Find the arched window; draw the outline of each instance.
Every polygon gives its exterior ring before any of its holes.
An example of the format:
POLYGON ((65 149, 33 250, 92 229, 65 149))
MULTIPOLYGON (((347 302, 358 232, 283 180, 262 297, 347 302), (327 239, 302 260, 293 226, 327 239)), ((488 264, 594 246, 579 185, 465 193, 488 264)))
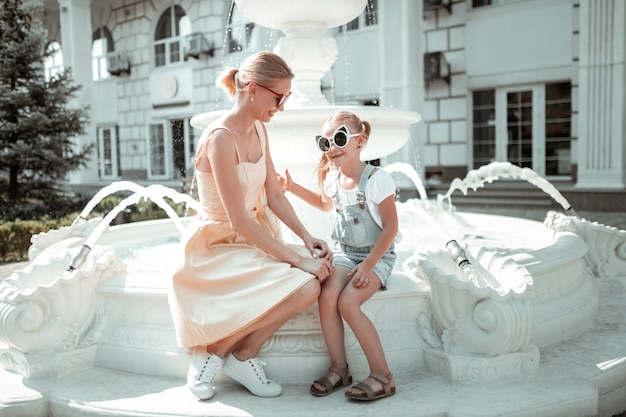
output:
POLYGON ((157 67, 179 62, 183 61, 184 57, 182 51, 182 42, 185 36, 191 34, 191 24, 183 9, 179 6, 173 6, 165 10, 159 19, 156 26, 154 47, 155 63, 157 67))
POLYGON ((254 23, 246 19, 234 2, 232 2, 230 6, 228 17, 228 24, 226 28, 227 34, 228 52, 236 52, 248 49, 254 27, 254 23))
POLYGON ((52 77, 58 73, 63 71, 63 57, 62 53, 61 46, 58 42, 54 41, 48 45, 47 49, 48 55, 45 59, 44 63, 45 79, 46 81, 50 81, 52 77))
POLYGON ((103 79, 109 78, 110 74, 107 70, 107 54, 114 51, 114 45, 111 33, 105 26, 102 26, 93 33, 92 42, 92 68, 93 80, 96 81, 103 79))

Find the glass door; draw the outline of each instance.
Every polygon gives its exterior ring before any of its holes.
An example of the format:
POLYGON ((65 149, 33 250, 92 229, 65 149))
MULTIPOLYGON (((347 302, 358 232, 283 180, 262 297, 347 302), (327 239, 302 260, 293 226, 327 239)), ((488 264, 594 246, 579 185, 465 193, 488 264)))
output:
POLYGON ((567 81, 558 83, 529 85, 486 90, 474 91, 472 95, 472 164, 473 170, 494 161, 506 161, 523 168, 530 168, 541 176, 567 178, 572 176, 572 138, 571 124, 572 116, 571 83, 567 81))
POLYGON ((186 118, 184 119, 174 119, 170 120, 172 148, 173 153, 172 155, 174 166, 173 174, 176 179, 188 177, 193 175, 193 159, 195 156, 195 141, 193 128, 190 124, 190 119, 186 118))
POLYGON ((148 147, 148 179, 168 179, 170 174, 171 161, 170 142, 165 139, 168 135, 167 126, 165 122, 158 122, 149 124, 148 147))
POLYGON ((497 140, 497 145, 498 160, 508 161, 519 167, 532 169, 537 172, 541 169, 542 164, 539 158, 541 145, 538 140, 540 136, 539 127, 541 123, 537 120, 540 116, 536 102, 539 98, 540 93, 536 87, 508 90, 500 90, 499 98, 502 114, 506 116, 500 119, 499 134, 497 140))

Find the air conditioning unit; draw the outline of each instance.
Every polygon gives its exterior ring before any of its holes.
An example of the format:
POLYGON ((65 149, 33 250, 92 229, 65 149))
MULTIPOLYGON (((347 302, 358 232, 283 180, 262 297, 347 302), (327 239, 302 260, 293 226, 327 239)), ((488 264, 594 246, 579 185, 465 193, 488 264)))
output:
POLYGON ((438 52, 432 52, 424 54, 424 79, 427 84, 440 78, 450 84, 450 64, 445 59, 444 53, 440 51, 438 52))
POLYGON ((203 34, 199 32, 196 32, 188 35, 184 38, 183 51, 185 58, 191 57, 197 59, 202 55, 213 56, 215 49, 214 45, 207 40, 203 34))
POLYGON ((451 15, 452 9, 452 0, 423 0, 423 12, 433 11, 441 8, 445 8, 451 15))
POLYGON ((112 75, 116 76, 125 75, 129 75, 131 71, 131 65, 130 56, 126 53, 114 52, 107 55, 107 71, 112 75))

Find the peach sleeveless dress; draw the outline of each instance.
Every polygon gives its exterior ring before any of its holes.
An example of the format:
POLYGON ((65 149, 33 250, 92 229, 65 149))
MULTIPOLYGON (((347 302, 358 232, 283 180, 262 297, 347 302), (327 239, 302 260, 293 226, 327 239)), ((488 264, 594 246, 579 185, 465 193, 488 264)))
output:
MULTIPOLYGON (((178 345, 182 347, 188 347, 211 344, 233 334, 254 322, 315 276, 277 259, 247 242, 243 237, 232 230, 226 213, 219 197, 213 174, 196 170, 199 198, 204 211, 197 216, 187 228, 180 244, 180 263, 173 277, 168 297, 178 345)), ((237 148, 238 160, 237 171, 248 215, 258 221, 261 226, 279 239, 278 219, 263 204, 263 187, 266 176, 265 136, 262 127, 257 122, 256 129, 261 142, 263 153, 259 160, 253 163, 243 161, 237 148)), ((304 246, 289 245, 304 256, 310 256, 304 246)), ((197 155, 204 151, 207 140, 200 140, 197 155)), ((223 127, 218 126, 202 137, 204 139, 214 131, 223 127)))

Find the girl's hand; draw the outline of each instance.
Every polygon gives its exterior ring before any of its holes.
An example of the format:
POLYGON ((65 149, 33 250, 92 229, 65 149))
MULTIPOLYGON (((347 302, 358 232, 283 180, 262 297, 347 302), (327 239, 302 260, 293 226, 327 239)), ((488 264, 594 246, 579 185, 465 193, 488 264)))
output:
POLYGON ((285 170, 284 176, 279 173, 276 173, 276 175, 278 182, 280 186, 283 191, 290 191, 290 189, 293 183, 293 181, 290 175, 288 170, 285 170))
POLYGON ((373 283, 375 283, 379 280, 373 271, 373 268, 369 267, 366 263, 362 262, 357 265, 348 273, 348 277, 352 278, 351 282, 354 288, 364 288, 373 283))

